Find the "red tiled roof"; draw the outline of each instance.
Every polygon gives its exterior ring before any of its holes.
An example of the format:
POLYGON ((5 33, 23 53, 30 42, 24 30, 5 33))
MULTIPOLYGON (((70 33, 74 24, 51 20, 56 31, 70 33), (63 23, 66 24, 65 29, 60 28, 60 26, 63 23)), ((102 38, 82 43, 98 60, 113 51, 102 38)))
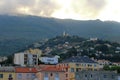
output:
POLYGON ((36 73, 37 72, 36 68, 23 67, 16 67, 15 69, 16 73, 36 73))
POLYGON ((43 68, 38 71, 43 71, 50 72, 48 71, 53 72, 63 72, 65 71, 61 69, 63 68, 59 68, 55 66, 47 66, 43 68))

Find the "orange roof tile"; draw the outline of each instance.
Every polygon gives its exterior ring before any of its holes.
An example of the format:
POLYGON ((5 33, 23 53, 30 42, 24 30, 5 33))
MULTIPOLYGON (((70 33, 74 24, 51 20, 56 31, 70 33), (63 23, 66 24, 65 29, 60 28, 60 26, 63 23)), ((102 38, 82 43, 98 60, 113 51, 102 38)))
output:
POLYGON ((59 68, 55 66, 47 66, 43 68, 38 71, 45 71, 50 72, 48 71, 53 72, 63 72, 65 71, 61 69, 63 68, 59 68))
POLYGON ((24 67, 16 67, 15 69, 16 73, 36 73, 37 72, 36 68, 24 67))

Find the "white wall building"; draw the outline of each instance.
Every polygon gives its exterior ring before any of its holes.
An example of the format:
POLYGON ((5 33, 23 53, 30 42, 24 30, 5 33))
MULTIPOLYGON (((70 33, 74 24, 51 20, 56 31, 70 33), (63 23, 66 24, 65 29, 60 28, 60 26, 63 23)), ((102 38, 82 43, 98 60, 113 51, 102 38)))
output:
POLYGON ((8 59, 8 58, 4 56, 5 57, 1 57, 0 55, 0 62, 2 62, 8 59))
POLYGON ((38 58, 37 54, 33 54, 25 53, 17 53, 15 54, 14 55, 14 64, 22 66, 27 66, 25 65, 29 66, 33 66, 38 64, 38 58))
POLYGON ((39 60, 44 63, 47 64, 57 64, 58 62, 58 60, 59 56, 54 56, 56 57, 40 57, 39 60))

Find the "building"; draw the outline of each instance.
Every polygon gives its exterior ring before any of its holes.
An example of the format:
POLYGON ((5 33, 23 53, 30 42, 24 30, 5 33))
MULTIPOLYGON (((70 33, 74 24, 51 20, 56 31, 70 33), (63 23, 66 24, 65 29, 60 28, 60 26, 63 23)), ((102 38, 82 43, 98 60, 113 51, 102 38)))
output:
POLYGON ((116 72, 106 71, 79 71, 81 72, 76 72, 75 75, 75 80, 118 80, 118 76, 116 72))
POLYGON ((65 76, 66 74, 66 80, 75 80, 75 73, 83 70, 95 71, 99 70, 99 64, 95 62, 88 57, 87 56, 81 57, 83 56, 79 57, 77 55, 76 57, 72 57, 66 60, 61 63, 58 64, 58 66, 66 70, 65 76))
POLYGON ((14 67, 0 67, 0 80, 17 80, 14 78, 16 78, 15 74, 15 70, 14 67))
POLYGON ((39 69, 38 68, 38 73, 36 74, 37 76, 37 80, 65 80, 65 73, 64 75, 65 71, 63 70, 61 70, 63 69, 55 66, 46 66, 46 67, 39 69))
POLYGON ((40 57, 39 60, 44 63, 47 64, 57 64, 58 62, 59 56, 54 56, 56 57, 40 57))
POLYGON ((36 68, 30 67, 15 67, 16 77, 16 79, 14 80, 34 80, 36 78, 36 74, 37 72, 36 68))
POLYGON ((90 41, 97 41, 98 40, 97 36, 96 38, 90 38, 90 41))
POLYGON ((101 68, 101 69, 106 65, 111 65, 112 63, 110 61, 106 60, 97 60, 98 65, 99 63, 99 68, 101 68))
POLYGON ((0 62, 2 62, 8 59, 6 58, 8 57, 3 56, 5 57, 1 57, 0 55, 0 62))
POLYGON ((33 66, 38 64, 38 58, 37 54, 33 54, 25 53, 18 53, 14 54, 14 64, 22 66, 33 66))

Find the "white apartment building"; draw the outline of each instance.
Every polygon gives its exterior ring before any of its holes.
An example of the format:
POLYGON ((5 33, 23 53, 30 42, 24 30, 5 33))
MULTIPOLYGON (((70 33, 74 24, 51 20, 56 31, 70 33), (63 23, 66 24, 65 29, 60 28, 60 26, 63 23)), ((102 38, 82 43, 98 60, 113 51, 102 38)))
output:
POLYGON ((40 57, 39 60, 44 63, 47 64, 57 64, 58 62, 58 60, 59 56, 54 56, 56 57, 40 57))
POLYGON ((14 55, 14 64, 22 66, 33 66, 38 64, 38 58, 37 54, 23 53, 17 53, 15 54, 14 55))

